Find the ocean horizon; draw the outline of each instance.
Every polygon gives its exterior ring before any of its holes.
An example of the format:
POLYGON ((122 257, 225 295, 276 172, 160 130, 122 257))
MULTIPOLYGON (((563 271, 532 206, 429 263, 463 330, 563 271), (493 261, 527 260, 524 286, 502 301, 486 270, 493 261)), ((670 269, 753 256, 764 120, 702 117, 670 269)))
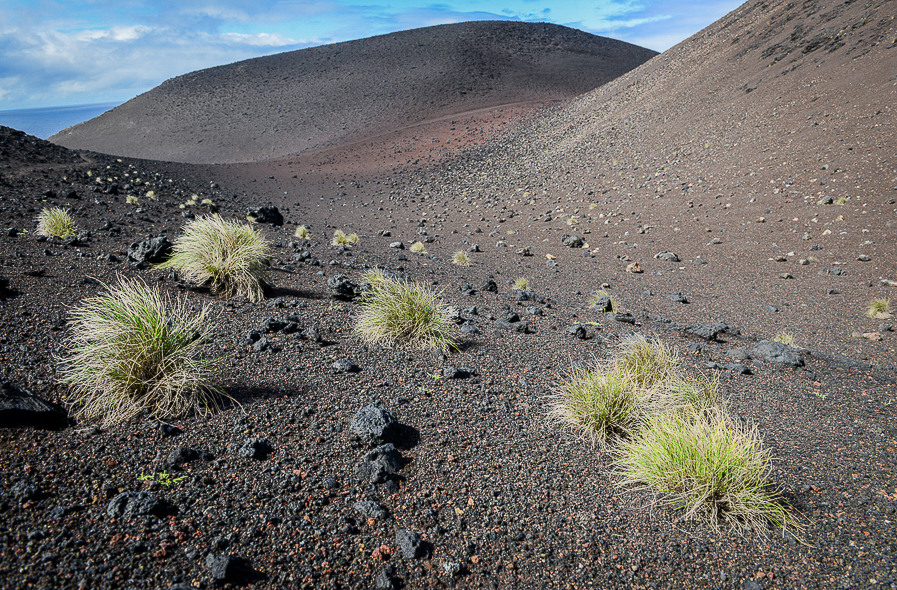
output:
POLYGON ((42 139, 46 139, 64 129, 89 120, 121 104, 117 102, 111 102, 55 107, 46 107, 0 111, 0 125, 13 128, 42 139))

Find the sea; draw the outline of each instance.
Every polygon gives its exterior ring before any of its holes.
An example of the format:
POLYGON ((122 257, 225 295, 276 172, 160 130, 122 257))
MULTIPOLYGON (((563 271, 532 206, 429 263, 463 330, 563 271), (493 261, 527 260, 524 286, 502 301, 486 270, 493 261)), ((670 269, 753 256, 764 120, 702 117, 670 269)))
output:
POLYGON ((49 107, 14 110, 0 111, 0 125, 13 128, 42 139, 46 139, 64 129, 73 125, 87 121, 121 104, 113 101, 113 103, 99 103, 60 107, 49 107))

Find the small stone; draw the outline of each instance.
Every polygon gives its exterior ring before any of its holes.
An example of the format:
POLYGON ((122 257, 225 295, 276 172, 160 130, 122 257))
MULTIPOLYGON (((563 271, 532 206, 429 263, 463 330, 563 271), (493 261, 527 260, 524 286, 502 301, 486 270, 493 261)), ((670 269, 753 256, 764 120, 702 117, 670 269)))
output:
POLYGON ((366 518, 371 518, 375 520, 380 521, 387 519, 389 515, 388 511, 378 503, 370 500, 365 500, 354 503, 353 508, 357 512, 366 518))
POLYGON ((669 301, 685 304, 689 303, 688 299, 680 292, 675 292, 668 297, 669 301))
POLYGON ((422 541, 420 534, 406 529, 397 529, 395 537, 395 545, 401 551, 404 558, 409 560, 424 557, 427 555, 426 547, 422 541))
POLYGON ((863 254, 864 255, 859 255, 857 258, 858 261, 867 262, 871 261, 871 257, 867 255, 863 254))
POLYGON ((249 438, 244 443, 237 451, 237 454, 242 457, 260 460, 264 460, 273 450, 266 438, 249 438))
POLYGON ((336 374, 356 373, 361 371, 361 368, 353 362, 348 359, 340 359, 334 362, 331 367, 336 374))
POLYGON ((632 263, 628 264, 625 269, 627 273, 637 274, 644 273, 637 261, 632 263))
POLYGON ((247 560, 238 556, 209 554, 206 559, 205 564, 210 576, 217 582, 222 582, 237 583, 242 582, 253 576, 253 571, 247 560))
POLYGON ((251 207, 247 208, 246 213, 247 217, 251 217, 255 223, 260 223, 269 224, 277 226, 282 226, 284 221, 283 217, 278 208, 274 206, 262 206, 260 207, 251 207))
POLYGON ((118 518, 131 519, 138 516, 151 515, 158 515, 164 508, 163 503, 155 496, 147 492, 122 492, 114 497, 109 503, 106 510, 108 516, 112 518, 118 518))
POLYGON ((789 273, 780 273, 779 276, 780 279, 794 279, 793 275, 792 275, 789 273))
POLYGON ((654 255, 654 258, 666 262, 680 262, 678 255, 670 251, 663 251, 654 255))

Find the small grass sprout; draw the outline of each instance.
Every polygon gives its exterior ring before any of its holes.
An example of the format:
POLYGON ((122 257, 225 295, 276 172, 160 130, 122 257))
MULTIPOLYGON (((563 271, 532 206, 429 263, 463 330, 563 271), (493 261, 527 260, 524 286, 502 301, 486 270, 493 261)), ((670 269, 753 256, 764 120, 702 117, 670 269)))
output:
POLYGON ((847 203, 849 199, 846 197, 841 197, 834 201, 835 206, 836 205, 843 205, 847 203))
POLYGON ((152 200, 156 200, 158 198, 157 197, 154 191, 151 190, 147 192, 145 196, 148 198, 152 200))
POLYGON ((249 225, 234 221, 227 221, 216 215, 201 217, 187 224, 173 246, 174 255, 158 268, 173 268, 182 273, 191 281, 201 284, 210 284, 212 291, 227 297, 242 296, 254 302, 264 299, 264 287, 271 283, 266 267, 269 244, 261 234, 249 225))
POLYGON ((623 442, 617 465, 625 486, 646 486, 659 494, 659 499, 675 508, 684 510, 687 518, 703 517, 715 526, 722 521, 728 521, 739 527, 751 526, 762 531, 761 525, 769 523, 779 527, 796 527, 795 519, 778 492, 768 482, 770 471, 770 459, 756 429, 735 423, 724 411, 716 410, 705 414, 659 413, 647 417, 638 437, 623 442))
POLYGON ((310 238, 310 233, 305 225, 299 225, 294 232, 294 236, 300 239, 304 239, 306 240, 310 238))
POLYGON ((224 392, 209 380, 218 359, 203 359, 200 354, 214 324, 207 308, 194 313, 185 299, 173 300, 140 281, 122 279, 117 286, 107 287, 105 293, 85 300, 71 315, 71 329, 66 343, 70 354, 66 360, 62 381, 72 386, 64 396, 68 404, 76 409, 75 415, 87 419, 100 419, 106 427, 130 419, 143 412, 155 420, 182 416, 191 413, 208 415, 224 392))
POLYGON ((892 317, 890 310, 890 303, 888 299, 878 298, 873 300, 867 305, 866 315, 872 319, 886 319, 892 317))
POLYGON ((36 231, 37 235, 52 237, 65 238, 78 235, 78 231, 69 212, 61 208, 56 207, 51 209, 44 208, 36 219, 38 224, 36 231))
POLYGON ((187 478, 187 476, 174 477, 170 474, 163 472, 158 472, 154 475, 148 475, 142 474, 138 477, 138 481, 148 481, 155 482, 163 486, 167 487, 179 482, 187 478))
POLYGON ((423 243, 419 241, 414 241, 409 248, 409 251, 420 254, 426 254, 427 252, 425 247, 423 243))
POLYGON ((201 204, 211 206, 215 205, 214 204, 214 203, 211 199, 207 198, 206 199, 202 199, 201 204))
POLYGON ((135 205, 139 204, 139 201, 137 197, 133 195, 130 195, 126 197, 126 203, 129 204, 135 205))
POLYGON ((634 335, 622 340, 619 346, 621 352, 617 355, 613 364, 630 377, 638 387, 649 389, 670 381, 678 377, 678 370, 679 360, 675 352, 658 340, 649 341, 644 336, 634 335))
POLYGON ((337 246, 350 247, 358 243, 358 237, 356 233, 347 234, 342 230, 336 230, 333 235, 332 242, 331 242, 333 246, 337 246))
POLYGON ((633 386, 631 377, 622 368, 596 364, 590 368, 574 370, 552 397, 552 408, 549 415, 559 424, 580 434, 600 447, 604 447, 611 438, 629 435, 637 424, 646 398, 644 390, 633 386))
POLYGON ((452 259, 452 263, 459 266, 470 266, 470 258, 466 252, 462 251, 458 251, 453 254, 452 259))
POLYGON ((372 288, 361 301, 355 331, 365 341, 372 344, 400 345, 412 348, 434 348, 447 351, 457 347, 452 334, 452 324, 443 312, 445 306, 434 293, 418 283, 393 280, 384 276, 381 271, 371 271, 367 279, 372 288), (375 272, 380 272, 380 278, 372 278, 375 272))
POLYGON ((518 290, 527 290, 529 285, 527 279, 523 277, 518 277, 513 284, 513 289, 518 290))
POLYGON ((773 341, 789 346, 793 346, 795 342, 793 335, 783 332, 774 335, 773 341))

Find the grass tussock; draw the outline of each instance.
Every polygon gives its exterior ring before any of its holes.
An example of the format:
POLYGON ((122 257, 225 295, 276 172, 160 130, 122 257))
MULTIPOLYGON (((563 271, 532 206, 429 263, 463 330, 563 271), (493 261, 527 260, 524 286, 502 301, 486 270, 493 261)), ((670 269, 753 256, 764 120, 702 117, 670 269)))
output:
POLYGON ((264 299, 264 288, 271 283, 266 266, 269 244, 260 233, 249 225, 234 221, 227 221, 216 215, 202 217, 188 223, 174 244, 172 257, 160 265, 161 268, 174 268, 190 280, 200 284, 210 284, 212 291, 227 297, 242 296, 254 302, 264 299))
POLYGON ((36 234, 47 237, 67 238, 78 235, 78 230, 75 225, 72 217, 69 212, 61 208, 44 208, 36 218, 37 224, 36 234))
POLYGON ((620 352, 614 361, 615 365, 625 374, 629 375, 635 386, 647 389, 653 388, 665 383, 674 381, 678 376, 679 359, 674 350, 667 347, 659 340, 651 341, 640 335, 635 335, 622 340, 619 346, 620 352))
POLYGON ((791 510, 769 482, 770 458, 756 429, 730 419, 726 402, 720 394, 718 377, 688 378, 679 368, 680 361, 675 352, 659 342, 634 335, 624 340, 617 355, 608 361, 572 373, 556 390, 552 398, 550 418, 603 448, 614 440, 615 466, 622 479, 619 486, 651 490, 660 501, 685 512, 687 517, 703 518, 715 527, 726 520, 742 531, 752 527, 764 534, 761 525, 768 524, 797 531, 799 527, 791 510))
POLYGON ((296 228, 294 235, 295 237, 306 240, 310 239, 310 235, 309 231, 306 226, 301 225, 296 228))
POLYGON ((564 427, 579 433, 585 438, 601 447, 605 447, 610 439, 631 435, 640 418, 640 414, 645 404, 645 390, 634 386, 630 375, 619 367, 596 364, 588 369, 576 370, 558 387, 554 396, 551 417, 564 427))
POLYGON ((471 263, 468 254, 462 251, 458 251, 453 254, 452 263, 459 266, 470 266, 471 263))
POLYGON ((416 241, 410 245, 409 250, 410 252, 420 254, 426 254, 427 251, 423 243, 419 241, 416 241))
POLYGON ((335 230, 332 240, 332 245, 337 246, 350 247, 358 244, 359 239, 356 233, 347 234, 342 230, 335 230))
POLYGON ((413 348, 434 348, 447 351, 458 347, 452 335, 453 326, 443 313, 445 307, 436 294, 418 283, 392 280, 379 271, 375 269, 365 274, 363 279, 371 288, 361 301, 355 331, 366 342, 376 344, 398 345, 413 348))
POLYGON ((145 411, 152 419, 165 419, 193 413, 204 415, 212 411, 223 394, 222 390, 210 381, 217 359, 201 359, 201 349, 214 323, 206 307, 198 313, 192 312, 185 299, 172 300, 139 281, 122 280, 103 294, 87 299, 71 315, 71 330, 67 342, 69 351, 63 381, 71 386, 65 400, 75 408, 75 415, 85 419, 100 419, 105 426, 127 420, 145 411))
POLYGON ((513 289, 518 290, 527 290, 529 284, 527 279, 523 277, 520 277, 514 280, 513 289))
POLYGON ((775 335, 773 341, 789 346, 793 346, 795 342, 793 335, 786 333, 782 332, 775 335))
POLYGON ((755 429, 736 423, 722 409, 701 414, 676 412, 652 414, 644 423, 638 436, 623 442, 617 464, 625 485, 645 486, 654 491, 662 502, 685 511, 687 518, 703 518, 716 527, 721 520, 733 523, 737 527, 751 526, 761 530, 768 522, 782 528, 795 526, 794 518, 778 493, 769 483, 770 457, 755 429))
POLYGON ((886 319, 892 317, 890 310, 890 303, 888 299, 878 298, 871 301, 867 306, 866 315, 872 319, 886 319))

